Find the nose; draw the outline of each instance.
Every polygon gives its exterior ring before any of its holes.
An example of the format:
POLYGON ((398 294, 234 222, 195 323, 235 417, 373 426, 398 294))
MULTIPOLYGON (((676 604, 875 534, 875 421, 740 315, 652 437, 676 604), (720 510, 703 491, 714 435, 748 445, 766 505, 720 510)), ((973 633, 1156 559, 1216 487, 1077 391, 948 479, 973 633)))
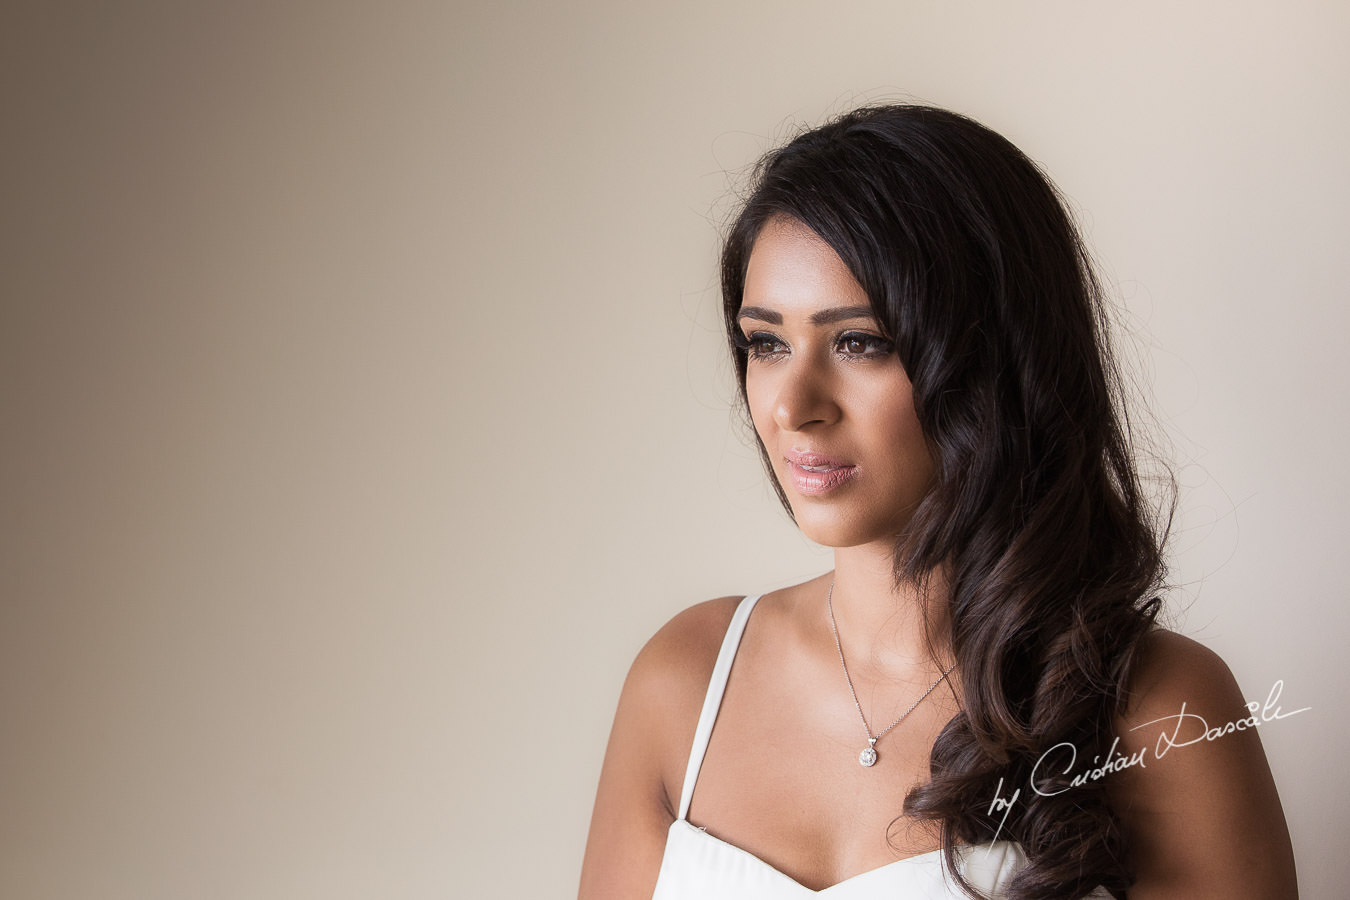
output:
POLYGON ((831 424, 839 418, 840 410, 837 400, 834 381, 827 367, 804 357, 798 357, 784 367, 774 400, 773 412, 776 425, 784 431, 800 431, 815 425, 831 424))

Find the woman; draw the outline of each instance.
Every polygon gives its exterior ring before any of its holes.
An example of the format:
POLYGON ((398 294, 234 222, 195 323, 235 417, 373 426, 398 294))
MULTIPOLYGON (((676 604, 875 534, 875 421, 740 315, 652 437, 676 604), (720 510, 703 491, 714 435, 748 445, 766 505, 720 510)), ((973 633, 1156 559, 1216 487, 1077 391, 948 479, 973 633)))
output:
POLYGON ((862 108, 797 138, 761 162, 752 193, 730 231, 721 258, 724 311, 740 385, 769 472, 787 511, 810 539, 834 548, 834 571, 756 599, 724 598, 687 609, 662 629, 638 655, 623 690, 599 786, 581 882, 582 898, 788 898, 829 888, 831 897, 1225 897, 1296 897, 1292 851, 1277 794, 1254 728, 1195 742, 1210 727, 1250 716, 1229 669, 1204 647, 1155 625, 1162 565, 1156 528, 1134 471, 1098 288, 1076 231, 1047 178, 1009 142, 965 117, 923 106, 862 108))

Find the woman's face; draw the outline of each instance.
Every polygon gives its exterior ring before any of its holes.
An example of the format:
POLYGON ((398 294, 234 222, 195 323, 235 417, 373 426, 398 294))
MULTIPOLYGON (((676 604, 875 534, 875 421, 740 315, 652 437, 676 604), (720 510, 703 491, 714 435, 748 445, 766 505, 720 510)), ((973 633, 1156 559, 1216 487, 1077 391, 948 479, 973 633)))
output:
POLYGON ((911 383, 873 314, 864 290, 830 246, 795 219, 777 218, 766 223, 751 251, 738 326, 748 348, 746 390, 752 419, 800 527, 810 539, 826 546, 848 547, 883 541, 889 549, 933 481, 934 464, 915 414, 911 383))

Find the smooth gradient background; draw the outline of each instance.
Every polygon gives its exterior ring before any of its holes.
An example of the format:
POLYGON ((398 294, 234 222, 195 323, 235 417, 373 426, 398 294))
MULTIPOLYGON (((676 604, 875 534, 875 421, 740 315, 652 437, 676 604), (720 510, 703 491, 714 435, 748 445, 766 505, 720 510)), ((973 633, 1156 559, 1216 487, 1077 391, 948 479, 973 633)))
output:
POLYGON ((919 99, 968 113, 1007 135, 1051 173, 1073 204, 1122 308, 1122 346, 1183 485, 1173 547, 1171 622, 1222 652, 1253 700, 1284 680, 1283 708, 1313 708, 1261 730, 1294 836, 1304 897, 1337 896, 1349 880, 1346 745, 1346 414, 1350 204, 1350 8, 1341 2, 996 2, 992 0, 497 3, 132 3, 8 2, 0 16, 3 170, 0 199, 0 895, 9 898, 163 898, 568 897, 574 892, 595 783, 621 677, 643 641, 679 608, 713 596, 766 590, 830 567, 779 512, 736 413, 719 330, 714 270, 717 237, 748 164, 799 127, 868 100, 919 99))

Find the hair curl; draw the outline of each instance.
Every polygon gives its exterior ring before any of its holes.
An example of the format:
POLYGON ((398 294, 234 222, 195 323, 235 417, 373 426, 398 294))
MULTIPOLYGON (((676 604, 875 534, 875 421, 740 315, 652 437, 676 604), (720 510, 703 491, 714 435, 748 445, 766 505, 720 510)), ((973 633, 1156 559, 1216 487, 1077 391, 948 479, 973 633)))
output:
MULTIPOLYGON (((1133 464, 1120 376, 1109 347, 1106 307, 1085 248, 1055 188, 1035 164, 1007 140, 969 118, 930 106, 896 105, 860 108, 801 135, 760 160, 749 196, 727 234, 720 263, 727 337, 734 338, 749 256, 760 230, 775 216, 796 219, 829 243, 864 289, 913 386, 915 410, 936 461, 936 481, 894 546, 896 579, 924 584, 932 571, 942 573, 951 648, 962 675, 962 711, 945 726, 931 752, 931 779, 908 794, 903 813, 940 822, 947 866, 967 893, 975 893, 956 868, 957 845, 991 840, 999 821, 986 811, 999 783, 1026 785, 1039 755, 1060 742, 1072 743, 1083 760, 1107 750, 1114 718, 1123 708, 1134 651, 1158 614, 1165 519, 1154 519, 1133 464)), ((1131 882, 1123 834, 1098 781, 1051 796, 1025 791, 1001 831, 1021 844, 1029 859, 1010 886, 1009 898, 1077 898, 1099 885, 1118 892, 1131 882)), ((741 397, 745 401, 746 352, 730 341, 741 397)))

